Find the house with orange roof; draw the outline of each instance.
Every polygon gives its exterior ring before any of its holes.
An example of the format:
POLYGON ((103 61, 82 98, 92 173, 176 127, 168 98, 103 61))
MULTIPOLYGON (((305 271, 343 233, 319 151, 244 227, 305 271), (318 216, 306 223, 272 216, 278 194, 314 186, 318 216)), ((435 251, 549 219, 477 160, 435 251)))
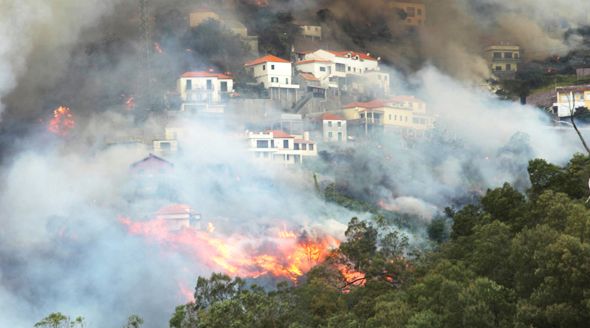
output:
POLYGON ((180 110, 188 112, 199 112, 206 111, 223 112, 221 105, 226 101, 233 92, 233 77, 228 74, 208 71, 190 71, 182 74, 177 83, 178 92, 180 96, 182 103, 180 110))
POLYGON ((344 117, 351 126, 360 126, 362 131, 366 134, 373 126, 379 126, 385 129, 399 132, 405 136, 419 136, 423 134, 434 127, 435 116, 427 112, 425 103, 416 97, 412 96, 396 96, 388 99, 377 99, 366 102, 354 102, 346 105, 337 113, 344 117))
POLYGON ((320 118, 322 125, 322 133, 324 142, 339 142, 346 143, 348 138, 347 129, 347 123, 346 119, 342 116, 332 113, 324 113, 320 118))
POLYGON ((173 203, 162 207, 154 214, 156 220, 163 222, 165 227, 170 231, 175 231, 190 228, 200 228, 200 223, 201 215, 191 208, 190 205, 173 203))
POLYGON ((284 88, 297 89, 299 86, 292 83, 292 65, 290 61, 271 55, 267 55, 247 62, 244 65, 246 69, 258 83, 262 83, 265 88, 284 88))
POLYGON ((246 71, 255 79, 257 83, 263 85, 268 91, 269 97, 274 100, 281 102, 285 107, 289 107, 298 100, 298 91, 300 86, 293 81, 293 74, 291 62, 273 55, 268 55, 255 59, 245 63, 246 71))
POLYGON ((300 135, 293 135, 280 130, 270 130, 262 132, 247 132, 248 147, 248 151, 252 153, 257 160, 283 164, 301 164, 307 158, 317 157, 317 147, 315 142, 310 139, 309 132, 304 132, 300 135))

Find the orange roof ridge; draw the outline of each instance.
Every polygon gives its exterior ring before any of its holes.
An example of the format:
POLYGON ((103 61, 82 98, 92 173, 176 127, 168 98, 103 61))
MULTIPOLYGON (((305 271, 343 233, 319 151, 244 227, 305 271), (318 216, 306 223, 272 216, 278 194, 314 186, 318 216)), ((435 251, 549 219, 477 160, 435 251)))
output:
POLYGON ((246 63, 245 64, 244 66, 252 66, 268 62, 285 63, 290 63, 290 61, 277 57, 273 55, 267 55, 253 60, 246 63))

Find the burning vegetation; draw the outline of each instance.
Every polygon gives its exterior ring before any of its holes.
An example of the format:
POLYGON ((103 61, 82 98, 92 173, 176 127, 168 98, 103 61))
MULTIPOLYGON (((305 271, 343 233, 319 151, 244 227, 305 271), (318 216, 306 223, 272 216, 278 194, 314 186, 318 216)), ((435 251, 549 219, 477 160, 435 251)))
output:
POLYGON ((340 243, 337 239, 325 234, 320 234, 313 236, 304 231, 299 234, 294 232, 275 229, 271 229, 266 236, 250 236, 238 234, 224 235, 209 222, 206 231, 192 227, 185 227, 181 229, 172 229, 166 220, 158 219, 147 221, 135 221, 128 218, 120 218, 119 220, 131 234, 144 237, 151 242, 156 242, 168 248, 184 253, 190 257, 197 263, 206 265, 210 271, 218 271, 233 276, 238 276, 246 278, 256 278, 267 276, 279 279, 286 279, 294 282, 314 266, 323 262, 340 243))
POLYGON ((75 126, 75 122, 71 111, 69 107, 64 106, 60 106, 53 111, 53 115, 47 125, 48 131, 54 134, 62 137, 67 136, 70 132, 75 126))

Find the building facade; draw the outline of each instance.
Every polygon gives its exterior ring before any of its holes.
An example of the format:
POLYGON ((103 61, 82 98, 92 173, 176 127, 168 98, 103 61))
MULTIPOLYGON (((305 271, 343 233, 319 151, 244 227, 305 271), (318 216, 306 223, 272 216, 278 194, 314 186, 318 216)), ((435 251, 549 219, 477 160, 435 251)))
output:
POLYGON ((571 116, 571 111, 577 109, 575 108, 584 107, 590 110, 590 85, 582 85, 578 86, 574 86, 560 87, 556 88, 556 103, 553 104, 553 108, 558 117, 567 117, 571 116))
POLYGON ((277 130, 262 132, 247 132, 248 145, 248 149, 257 159, 265 161, 283 164, 300 164, 304 162, 304 159, 317 156, 317 147, 315 143, 309 139, 309 132, 305 132, 301 135, 293 135, 277 130))
POLYGON ((484 51, 486 59, 493 74, 500 78, 508 78, 513 77, 518 70, 521 59, 520 46, 508 42, 495 42, 497 43, 487 46, 484 51))
POLYGON ((414 27, 423 26, 426 20, 426 6, 422 1, 418 0, 396 0, 392 2, 392 9, 395 10, 401 22, 406 26, 410 27, 414 27))
POLYGON ((223 113, 223 104, 230 96, 234 92, 233 87, 233 78, 225 73, 202 72, 186 72, 182 74, 177 84, 178 91, 182 103, 180 110, 190 112, 210 112, 214 113, 219 112, 223 113))
POLYGON ((348 138, 347 129, 347 121, 342 116, 330 113, 325 113, 320 117, 322 125, 322 129, 323 139, 324 142, 337 142, 346 143, 348 138))

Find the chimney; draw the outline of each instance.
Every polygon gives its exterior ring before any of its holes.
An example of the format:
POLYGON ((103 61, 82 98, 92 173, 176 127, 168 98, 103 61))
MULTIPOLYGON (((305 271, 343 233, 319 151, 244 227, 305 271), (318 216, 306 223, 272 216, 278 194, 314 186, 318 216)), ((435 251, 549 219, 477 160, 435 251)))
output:
POLYGON ((308 131, 305 131, 303 134, 303 139, 308 141, 310 140, 310 136, 308 131))

